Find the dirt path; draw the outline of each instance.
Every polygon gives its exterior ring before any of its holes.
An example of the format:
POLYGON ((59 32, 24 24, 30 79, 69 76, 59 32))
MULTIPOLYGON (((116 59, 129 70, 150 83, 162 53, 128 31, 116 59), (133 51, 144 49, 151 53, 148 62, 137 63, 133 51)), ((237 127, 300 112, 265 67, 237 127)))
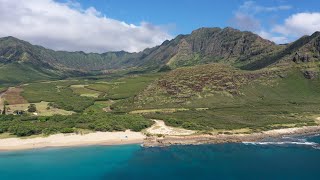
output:
POLYGON ((162 109, 153 109, 139 110, 135 110, 130 112, 130 114, 139 114, 154 113, 158 112, 167 113, 171 113, 179 111, 186 111, 190 109, 182 108, 164 108, 162 109))
POLYGON ((160 120, 154 120, 155 122, 155 124, 151 127, 146 130, 148 133, 153 134, 171 135, 190 135, 195 133, 197 131, 187 130, 185 129, 172 127, 165 125, 164 121, 160 120))

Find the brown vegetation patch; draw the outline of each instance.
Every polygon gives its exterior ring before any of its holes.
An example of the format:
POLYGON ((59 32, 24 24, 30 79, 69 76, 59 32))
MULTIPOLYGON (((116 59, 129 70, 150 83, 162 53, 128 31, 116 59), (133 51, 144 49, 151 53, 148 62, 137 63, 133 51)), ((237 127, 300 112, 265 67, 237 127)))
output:
POLYGON ((21 91, 22 93, 23 89, 19 87, 11 87, 4 93, 3 98, 4 99, 11 105, 19 104, 23 104, 28 103, 26 99, 24 99, 21 95, 21 91))
POLYGON ((209 88, 212 91, 225 91, 233 95, 237 95, 240 94, 239 89, 242 85, 249 83, 249 82, 262 77, 268 77, 275 72, 266 71, 248 72, 244 71, 240 71, 232 68, 225 65, 215 65, 211 65, 199 66, 195 68, 181 68, 169 73, 163 78, 159 80, 157 84, 162 88, 165 89, 168 94, 173 95, 177 95, 182 93, 192 95, 195 93, 203 91, 205 87, 209 88))

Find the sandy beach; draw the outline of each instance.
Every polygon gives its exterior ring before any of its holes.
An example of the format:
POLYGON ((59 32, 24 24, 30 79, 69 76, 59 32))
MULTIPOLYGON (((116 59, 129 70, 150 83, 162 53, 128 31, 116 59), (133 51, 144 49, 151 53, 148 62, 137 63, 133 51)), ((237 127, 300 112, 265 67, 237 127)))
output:
POLYGON ((0 151, 17 150, 32 149, 50 147, 63 147, 76 146, 99 145, 110 145, 131 144, 135 144, 142 143, 145 137, 142 133, 138 132, 133 132, 128 130, 124 132, 96 132, 82 135, 78 134, 59 134, 51 135, 47 137, 40 137, 25 139, 18 138, 14 138, 0 139, 0 151))
MULTIPOLYGON (((216 143, 241 142, 255 142, 260 141, 266 138, 274 138, 289 135, 301 135, 316 134, 320 133, 320 126, 309 126, 292 128, 278 129, 248 134, 243 133, 235 134, 200 134, 195 131, 187 130, 185 129, 166 126, 164 122, 160 120, 154 120, 155 124, 151 127, 145 130, 144 133, 148 134, 148 137, 141 132, 133 132, 129 130, 122 132, 96 132, 82 135, 80 134, 57 134, 46 137, 26 138, 27 139, 15 138, 0 139, 0 151, 20 150, 50 147, 64 147, 77 146, 100 145, 110 145, 133 144, 142 144, 146 147, 177 145, 182 145, 216 143)), ((320 120, 319 116, 316 120, 320 120)))

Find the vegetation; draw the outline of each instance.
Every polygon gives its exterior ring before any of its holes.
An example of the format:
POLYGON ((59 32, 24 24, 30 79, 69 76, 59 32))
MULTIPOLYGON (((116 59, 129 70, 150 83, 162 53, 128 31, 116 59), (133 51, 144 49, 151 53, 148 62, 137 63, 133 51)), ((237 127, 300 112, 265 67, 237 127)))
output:
POLYGON ((243 32, 230 28, 202 28, 194 31, 189 35, 181 35, 170 41, 166 41, 161 45, 138 53, 112 52, 101 54, 77 52, 66 52, 49 50, 12 37, 0 38, 0 92, 11 86, 20 86, 16 88, 9 88, 4 98, 10 103, 5 105, 0 118, 0 133, 9 133, 19 136, 27 136, 36 134, 69 133, 84 129, 99 131, 121 131, 127 129, 138 131, 151 125, 150 118, 163 119, 168 125, 195 130, 233 129, 248 128, 255 130, 262 130, 290 126, 312 125, 316 122, 310 117, 316 114, 320 114, 319 42, 320 38, 320 32, 315 33, 311 36, 305 36, 295 42, 288 45, 277 45, 249 32, 243 32), (39 116, 33 116, 31 112, 37 112, 39 116), (135 115, 129 113, 143 114, 143 116, 135 115), (235 67, 239 67, 247 70, 240 70, 235 67), (23 113, 27 108, 29 113, 23 113), (13 117, 12 112, 18 115, 13 117), (54 115, 63 114, 69 116, 54 115))
POLYGON ((204 66, 197 66, 190 68, 177 69, 165 75, 157 81, 151 84, 133 100, 121 104, 117 103, 112 106, 117 110, 139 112, 143 113, 146 118, 163 119, 168 125, 181 127, 194 130, 233 129, 248 128, 256 130, 263 130, 290 125, 314 125, 315 119, 310 117, 316 114, 320 114, 319 105, 320 107, 320 78, 316 78, 312 80, 305 78, 300 68, 290 67, 281 70, 277 68, 261 71, 249 72, 230 69, 230 67, 218 65, 208 65, 204 66), (176 111, 168 112, 167 108, 180 109, 188 109, 183 111, 176 111))
POLYGON ((84 112, 90 114, 98 113, 102 112, 106 112, 111 111, 110 106, 115 102, 111 100, 107 101, 97 101, 91 106, 87 108, 84 112))
POLYGON ((44 80, 57 79, 58 75, 49 71, 45 70, 38 69, 34 66, 30 64, 20 65, 22 64, 16 63, 6 64, 2 64, 0 60, 0 82, 1 84, 5 84, 8 86, 10 85, 14 85, 23 82, 30 82, 40 80, 44 80))
POLYGON ((77 132, 78 129, 88 129, 96 131, 123 131, 127 129, 130 129, 134 131, 139 131, 152 125, 152 121, 146 119, 141 116, 135 115, 118 115, 107 113, 96 113, 94 114, 76 114, 68 116, 55 115, 50 117, 24 116, 0 115, 0 133, 4 133, 7 132, 19 136, 28 136, 38 134, 43 134, 66 133, 77 132))
MULTIPOLYGON (((73 111, 68 111, 61 109, 56 108, 54 103, 50 103, 42 101, 43 102, 38 103, 34 103, 34 104, 36 107, 36 111, 37 115, 42 116, 50 116, 59 114, 60 115, 70 115, 74 113, 73 111)), ((15 114, 20 115, 20 113, 28 110, 28 106, 30 106, 29 102, 25 104, 20 104, 10 105, 6 106, 11 110, 6 113, 8 114, 15 114)), ((27 114, 31 114, 33 113, 29 113, 27 114)), ((22 114, 24 114, 23 112, 22 114)))
POLYGON ((37 111, 36 106, 35 104, 30 104, 28 107, 28 112, 31 112, 32 113, 37 111))
POLYGON ((110 88, 107 90, 106 88, 107 93, 105 97, 109 99, 117 100, 120 99, 124 99, 132 97, 136 95, 145 88, 152 82, 159 77, 160 74, 151 74, 149 75, 136 76, 130 77, 126 77, 114 80, 110 82, 110 88))
POLYGON ((89 89, 84 85, 71 85, 71 88, 75 94, 82 96, 89 97, 98 98, 101 94, 101 92, 95 90, 89 89))
POLYGON ((94 104, 94 99, 89 97, 83 97, 73 93, 72 89, 69 88, 70 84, 76 83, 73 81, 61 82, 57 81, 56 82, 40 83, 32 83, 28 85, 23 87, 24 91, 23 90, 22 95, 28 102, 33 103, 35 103, 43 101, 52 102, 56 108, 64 109, 68 111, 82 112, 84 110, 88 107, 94 104))
POLYGON ((275 105, 271 106, 261 106, 257 107, 247 106, 217 108, 213 108, 208 110, 198 110, 192 109, 188 111, 180 111, 172 113, 152 113, 143 115, 147 118, 158 119, 163 119, 168 126, 180 127, 193 130, 215 130, 213 129, 231 130, 245 128, 249 128, 253 130, 265 130, 274 129, 277 127, 285 127, 286 125, 293 124, 294 126, 309 125, 315 125, 315 119, 310 117, 311 115, 320 113, 320 111, 312 105, 296 107, 295 106, 287 107, 283 105, 275 105), (308 112, 303 111, 308 109, 308 112))

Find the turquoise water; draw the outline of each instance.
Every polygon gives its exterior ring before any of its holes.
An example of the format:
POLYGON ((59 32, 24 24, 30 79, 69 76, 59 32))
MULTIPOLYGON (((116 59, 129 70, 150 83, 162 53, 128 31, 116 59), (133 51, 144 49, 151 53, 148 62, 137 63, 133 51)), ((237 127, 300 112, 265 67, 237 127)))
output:
POLYGON ((0 180, 7 179, 13 180, 18 179, 128 179, 159 179, 163 180, 178 179, 319 179, 320 167, 320 135, 306 138, 295 138, 289 137, 276 140, 270 140, 260 143, 206 145, 192 146, 175 146, 160 148, 143 148, 138 145, 110 146, 99 146, 68 148, 31 150, 27 151, 5 152, 0 152, 0 180))

